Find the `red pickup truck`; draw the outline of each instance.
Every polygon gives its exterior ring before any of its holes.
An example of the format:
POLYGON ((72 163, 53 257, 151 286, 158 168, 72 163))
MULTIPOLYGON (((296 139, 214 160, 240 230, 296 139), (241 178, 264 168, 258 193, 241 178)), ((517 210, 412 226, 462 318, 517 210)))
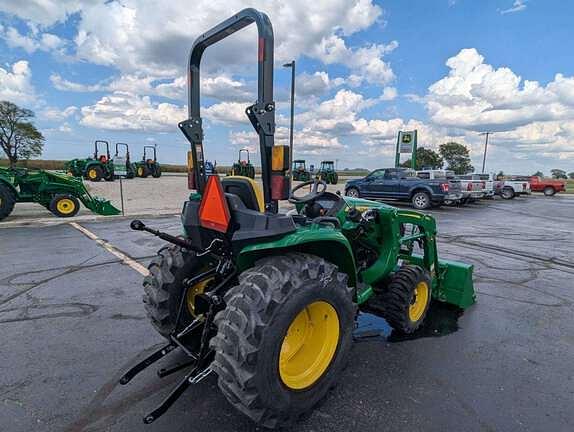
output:
POLYGON ((552 196, 556 193, 565 191, 566 182, 563 180, 558 180, 552 179, 542 178, 538 176, 531 176, 530 178, 531 190, 534 192, 543 192, 547 196, 552 196))

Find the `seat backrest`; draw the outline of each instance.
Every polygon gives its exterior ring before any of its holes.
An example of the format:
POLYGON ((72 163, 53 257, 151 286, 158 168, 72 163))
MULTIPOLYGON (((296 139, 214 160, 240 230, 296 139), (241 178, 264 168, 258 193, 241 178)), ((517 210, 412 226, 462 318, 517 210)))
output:
POLYGON ((248 209, 257 211, 264 212, 264 203, 262 191, 260 185, 250 178, 241 176, 228 176, 222 178, 221 182, 224 192, 237 195, 248 209))

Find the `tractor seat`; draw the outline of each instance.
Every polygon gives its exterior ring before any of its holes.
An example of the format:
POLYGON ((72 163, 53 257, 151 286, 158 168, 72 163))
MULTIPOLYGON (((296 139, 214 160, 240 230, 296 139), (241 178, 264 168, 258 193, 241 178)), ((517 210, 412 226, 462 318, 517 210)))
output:
POLYGON ((264 203, 262 191, 260 185, 250 178, 241 176, 228 176, 222 178, 221 182, 224 192, 238 196, 246 207, 251 210, 262 212, 264 212, 264 203))

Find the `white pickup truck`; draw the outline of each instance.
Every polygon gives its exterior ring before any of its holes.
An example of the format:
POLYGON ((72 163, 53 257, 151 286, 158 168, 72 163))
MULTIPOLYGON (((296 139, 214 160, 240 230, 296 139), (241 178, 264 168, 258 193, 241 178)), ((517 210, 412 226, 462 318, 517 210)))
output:
POLYGON ((495 190, 496 194, 501 196, 504 199, 512 199, 520 195, 527 195, 531 194, 531 186, 528 177, 513 176, 505 179, 495 181, 495 190))
POLYGON ((473 174, 469 174, 465 175, 457 175, 456 177, 461 183, 461 189, 463 192, 463 203, 471 202, 485 197, 486 193, 486 182, 483 180, 473 178, 473 174))
POLYGON ((495 189, 494 176, 491 174, 486 174, 472 173, 474 174, 459 175, 458 178, 462 181, 471 181, 474 183, 473 190, 480 189, 483 195, 478 198, 493 198, 495 194, 495 189))
POLYGON ((447 179, 449 187, 448 191, 448 195, 445 197, 444 204, 449 205, 461 202, 464 196, 464 194, 461 189, 461 185, 459 180, 455 178, 455 175, 453 171, 443 170, 420 170, 415 172, 418 178, 430 180, 442 180, 447 179))

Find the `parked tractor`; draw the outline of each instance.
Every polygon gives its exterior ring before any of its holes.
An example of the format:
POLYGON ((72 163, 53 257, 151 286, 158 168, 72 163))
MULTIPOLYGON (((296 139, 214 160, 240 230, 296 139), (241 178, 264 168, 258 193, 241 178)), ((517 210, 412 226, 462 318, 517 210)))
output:
POLYGON ((329 184, 333 184, 333 185, 337 184, 338 180, 338 175, 335 169, 333 161, 322 161, 319 169, 316 174, 317 178, 329 184))
POLYGON ((135 168, 137 177, 146 178, 150 175, 154 178, 158 178, 161 177, 161 166, 157 160, 157 150, 156 146, 144 146, 142 160, 135 163, 135 168), (153 150, 153 159, 147 157, 146 150, 149 149, 153 150))
POLYGON ((305 182, 311 180, 311 174, 306 168, 305 160, 294 160, 292 170, 292 177, 294 181, 301 181, 305 182))
POLYGON ((250 155, 249 150, 244 148, 239 150, 238 161, 233 164, 230 174, 232 176, 240 176, 247 177, 253 179, 255 178, 255 170, 254 166, 250 163, 250 155), (246 159, 241 159, 242 152, 244 152, 248 155, 246 159))
POLYGON ((94 142, 94 156, 86 159, 73 159, 64 164, 64 170, 73 177, 82 177, 88 180, 97 182, 103 179, 107 181, 114 181, 114 165, 111 157, 110 156, 110 144, 106 141, 98 140, 94 142), (106 153, 100 153, 98 144, 104 144, 106 147, 106 153))
POLYGON ((32 171, 21 168, 10 169, 0 168, 0 220, 9 216, 13 210, 16 203, 25 202, 31 202, 40 204, 59 217, 71 217, 77 214, 80 208, 80 201, 87 208, 95 213, 102 215, 118 215, 121 212, 108 201, 91 195, 86 188, 81 178, 77 178, 58 173, 41 170, 32 171))
POLYGON ((157 408, 143 418, 147 425, 161 416, 187 389, 214 372, 218 377, 218 386, 228 401, 258 424, 270 428, 288 426, 314 407, 340 379, 350 352, 358 309, 382 315, 397 332, 413 333, 423 325, 432 299, 465 308, 475 303, 471 265, 438 259, 435 221, 431 216, 358 198, 345 197, 327 191, 326 180, 312 179, 289 190, 289 147, 274 145, 275 105, 273 98, 273 29, 266 14, 246 8, 197 38, 189 56, 189 118, 178 125, 191 144, 192 185, 196 190, 184 204, 182 215, 183 235, 179 238, 148 227, 141 221, 132 221, 131 229, 149 232, 172 244, 161 249, 148 267, 150 274, 144 278, 144 305, 152 325, 168 342, 125 373, 119 382, 126 385, 134 376, 175 349, 184 353, 190 361, 159 370, 160 378, 188 366, 188 372, 157 408), (199 76, 201 59, 205 49, 253 22, 257 23, 259 49, 258 100, 245 111, 259 138, 262 184, 245 177, 205 176, 199 76), (288 214, 278 213, 278 201, 288 199, 296 208, 288 214))
POLYGON ((125 143, 115 143, 115 153, 114 157, 112 161, 113 165, 122 167, 125 165, 126 178, 131 179, 135 178, 135 165, 131 163, 129 149, 129 145, 125 143), (119 148, 120 146, 124 148, 125 152, 122 157, 119 153, 119 148))

